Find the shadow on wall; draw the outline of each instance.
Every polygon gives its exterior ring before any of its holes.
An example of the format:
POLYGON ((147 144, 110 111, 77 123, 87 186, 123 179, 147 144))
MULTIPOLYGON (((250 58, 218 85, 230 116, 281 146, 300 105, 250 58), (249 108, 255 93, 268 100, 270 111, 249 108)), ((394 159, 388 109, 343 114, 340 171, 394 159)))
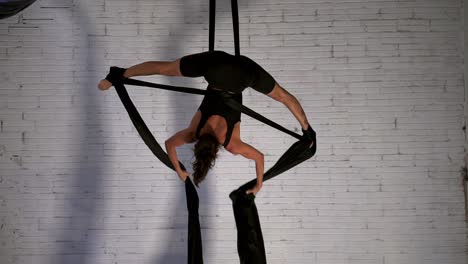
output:
MULTIPOLYGON (((82 143, 78 158, 91 157, 86 164, 72 173, 73 181, 71 185, 78 190, 65 201, 63 213, 58 217, 62 217, 67 224, 57 238, 55 243, 59 244, 53 264, 84 264, 93 263, 93 255, 100 247, 95 229, 105 229, 105 226, 99 227, 99 221, 100 217, 98 207, 101 199, 102 181, 103 172, 98 160, 100 153, 91 153, 97 148, 90 148, 88 140, 93 138, 92 145, 101 146, 105 143, 103 138, 95 136, 101 128, 96 111, 97 102, 93 96, 87 96, 88 89, 95 89, 96 85, 91 77, 81 84, 79 78, 75 78, 74 82, 81 98, 87 98, 82 102, 91 107, 81 107, 82 111, 86 111, 86 121, 94 126, 82 126, 74 141, 82 143)), ((161 239, 166 249, 157 251, 163 253, 150 262, 155 264, 176 263, 185 263, 187 259, 187 250, 180 250, 181 241, 185 241, 184 247, 186 247, 187 225, 185 193, 181 190, 185 186, 180 182, 181 189, 177 198, 172 201, 174 209, 168 221, 170 232, 166 238, 161 239), (184 221, 175 221, 178 219, 184 219, 184 221)), ((71 11, 77 20, 72 22, 80 27, 82 39, 79 47, 87 47, 88 41, 87 37, 91 31, 88 24, 85 10, 78 2, 71 11)), ((170 35, 167 40, 170 44, 169 53, 179 54, 179 58, 183 54, 182 42, 176 37, 183 36, 185 30, 183 21, 179 21, 179 27, 172 29, 176 33, 170 35)), ((76 65, 86 65, 86 69, 92 69, 93 65, 103 65, 92 60, 98 56, 93 56, 93 50, 88 46, 87 56, 73 56, 81 61, 76 61, 76 65)), ((185 95, 174 93, 171 98, 171 105, 179 105, 181 100, 187 101, 185 95)), ((185 128, 188 123, 176 115, 186 111, 178 111, 174 116, 174 120, 180 120, 173 128, 185 128)), ((106 247, 105 254, 119 258, 119 248, 106 247)), ((198 105, 194 103, 181 105, 185 109, 196 109, 198 105)), ((180 156, 185 157, 193 154, 188 150, 180 152, 180 156)), ((178 0, 182 5, 176 6, 184 6, 187 0, 178 0)), ((169 85, 173 82, 172 78, 167 78, 169 85)), ((171 170, 166 173, 174 174, 174 178, 178 177, 171 170)), ((75 162, 83 164, 82 159, 75 162)), ((183 20, 185 13, 180 16, 183 20)))
POLYGON ((98 202, 102 193, 102 170, 98 160, 101 156, 97 149, 90 145, 102 146, 105 142, 103 137, 95 136, 101 129, 100 121, 97 117, 97 102, 94 96, 88 96, 89 89, 95 89, 96 85, 89 76, 93 65, 98 65, 95 60, 96 56, 91 55, 92 51, 88 44, 88 38, 90 30, 83 4, 75 3, 72 8, 62 10, 72 12, 74 30, 80 35, 76 40, 74 51, 74 64, 75 70, 73 76, 74 90, 79 92, 73 93, 87 100, 79 100, 81 104, 79 108, 85 117, 86 124, 92 124, 92 126, 82 125, 73 140, 80 146, 76 162, 82 166, 76 170, 70 175, 73 179, 71 185, 66 187, 72 187, 75 193, 64 193, 64 207, 63 214, 55 217, 61 217, 66 224, 56 240, 58 247, 53 264, 81 264, 92 263, 91 257, 97 246, 96 221, 99 217, 98 202), (89 142, 91 137, 93 142, 89 142))
MULTIPOLYGON (((176 264, 187 263, 187 212, 186 197, 184 189, 184 185, 181 181, 177 181, 181 188, 177 193, 177 197, 170 202, 173 203, 173 210, 169 218, 172 220, 169 227, 170 231, 164 241, 161 241, 165 248, 157 251, 163 252, 148 263, 155 264, 159 264, 172 263, 176 264)), ((175 106, 181 110, 174 111, 173 119, 177 122, 170 122, 174 126, 167 128, 172 134, 187 127, 193 115, 198 108, 198 102, 202 100, 199 95, 185 94, 173 92, 170 96, 170 105, 175 106), (180 114, 187 114, 186 118, 181 118, 180 114)), ((170 32, 166 40, 168 44, 168 48, 166 48, 166 54, 172 54, 176 57, 164 59, 174 59, 179 58, 185 55, 184 43, 188 43, 180 38, 187 36, 186 35, 187 30, 184 18, 188 17, 187 6, 192 6, 188 0, 177 0, 176 6, 180 7, 180 12, 178 16, 181 20, 173 24, 178 26, 170 27, 170 32)), ((188 145, 177 149, 179 157, 189 171, 191 164, 182 160, 182 157, 193 157, 193 152, 188 145)), ((171 85, 175 85, 174 78, 166 77, 164 83, 171 85)), ((203 191, 210 194, 209 185, 206 185, 201 188, 197 189, 198 192, 203 191)), ((198 10, 191 10, 191 12, 201 12, 205 5, 201 5, 198 10)), ((172 171, 167 172, 178 179, 177 174, 172 171)), ((202 244, 209 247, 209 242, 202 244)), ((155 60, 162 60, 162 58, 155 58, 155 60)), ((199 28, 202 29, 202 24, 199 28)))

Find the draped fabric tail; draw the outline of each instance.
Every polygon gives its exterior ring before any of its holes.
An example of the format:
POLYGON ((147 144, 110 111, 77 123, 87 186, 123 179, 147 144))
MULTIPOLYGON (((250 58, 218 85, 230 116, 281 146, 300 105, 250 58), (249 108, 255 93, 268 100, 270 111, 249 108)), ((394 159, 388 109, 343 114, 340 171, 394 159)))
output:
POLYGON ((188 243, 187 247, 188 249, 187 264, 203 264, 202 244, 202 240, 201 231, 198 212, 199 206, 199 199, 195 187, 189 177, 185 182, 185 187, 187 204, 188 214, 188 243))
POLYGON ((254 201, 255 197, 253 194, 246 195, 244 191, 243 193, 239 191, 231 193, 230 197, 233 201, 233 208, 237 231, 237 246, 240 264, 267 264, 263 237, 258 212, 254 201))
MULTIPOLYGON (((253 188, 256 184, 256 178, 241 186, 237 189, 231 192, 229 196, 232 201, 234 214, 238 233, 238 252, 241 264, 266 263, 264 243, 257 209, 254 201, 255 196, 251 194, 247 195, 245 193, 248 189, 253 188)), ((310 142, 301 140, 292 145, 283 155, 274 166, 267 171, 264 175, 264 181, 270 179, 311 158, 316 153, 316 141, 312 148, 310 148, 310 142)))

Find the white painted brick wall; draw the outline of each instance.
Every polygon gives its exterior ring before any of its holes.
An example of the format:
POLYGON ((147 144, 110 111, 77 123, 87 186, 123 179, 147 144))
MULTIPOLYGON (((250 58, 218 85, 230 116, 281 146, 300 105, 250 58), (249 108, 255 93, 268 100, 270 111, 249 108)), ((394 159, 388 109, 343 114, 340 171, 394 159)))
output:
MULTIPOLYGON (((241 52, 258 61, 285 87, 299 98, 319 136, 317 157, 265 184, 257 199, 269 264, 307 264, 463 264, 467 263, 467 239, 461 169, 465 164, 463 48, 463 0, 372 0, 246 1, 240 0, 241 52)), ((23 12, 0 22, 0 264, 186 263, 186 215, 183 185, 175 174, 159 163, 138 136, 113 89, 101 93, 94 86, 112 64, 126 67, 147 60, 169 60, 194 52, 207 51, 208 1, 160 0, 39 0, 23 12)), ((224 151, 199 191, 205 263, 238 263, 235 225, 228 193, 256 175, 254 164, 224 151)), ((161 142, 188 123, 201 100, 198 96, 184 95, 144 88, 129 87, 129 91, 151 130, 161 142)), ((244 116, 242 137, 265 153, 268 169, 294 140, 244 116)), ((285 107, 257 93, 247 90, 244 99, 247 105, 286 126, 298 130, 298 124, 285 107)), ((233 51, 230 3, 218 0, 216 48, 233 51)), ((140 78, 145 80, 204 88, 203 79, 155 77, 140 78)), ((181 150, 181 158, 188 166, 191 159, 190 146, 181 150)))

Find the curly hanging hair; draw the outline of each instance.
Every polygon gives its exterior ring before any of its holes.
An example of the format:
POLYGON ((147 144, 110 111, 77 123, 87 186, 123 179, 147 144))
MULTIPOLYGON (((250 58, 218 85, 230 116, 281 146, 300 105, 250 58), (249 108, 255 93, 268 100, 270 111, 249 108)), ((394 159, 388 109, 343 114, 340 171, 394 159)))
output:
POLYGON ((220 145, 216 137, 210 134, 204 134, 199 137, 197 142, 194 146, 194 151, 195 161, 192 163, 193 167, 193 175, 194 183, 198 188, 198 184, 203 181, 207 174, 209 169, 212 168, 215 162, 220 145))

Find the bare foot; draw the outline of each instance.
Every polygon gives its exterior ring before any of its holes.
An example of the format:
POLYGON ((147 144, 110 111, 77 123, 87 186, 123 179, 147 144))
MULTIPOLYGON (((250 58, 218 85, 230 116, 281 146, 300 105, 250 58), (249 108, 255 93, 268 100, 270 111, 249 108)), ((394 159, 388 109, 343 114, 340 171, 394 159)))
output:
POLYGON ((104 79, 100 81, 97 87, 101 90, 104 90, 102 91, 109 89, 112 85, 112 83, 105 79, 104 79))

